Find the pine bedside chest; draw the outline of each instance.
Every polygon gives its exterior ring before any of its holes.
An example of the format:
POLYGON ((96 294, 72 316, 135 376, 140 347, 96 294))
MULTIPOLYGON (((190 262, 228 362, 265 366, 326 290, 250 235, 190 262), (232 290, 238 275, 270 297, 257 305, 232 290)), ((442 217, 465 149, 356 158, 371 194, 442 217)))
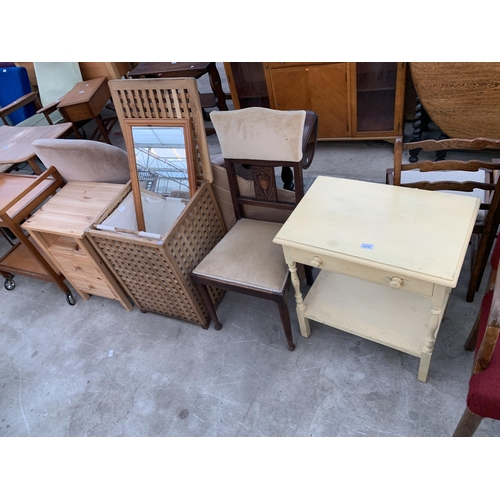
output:
POLYGON ((128 310, 134 308, 121 286, 99 256, 85 232, 110 205, 114 206, 119 198, 125 196, 128 185, 95 182, 70 181, 29 219, 22 226, 43 249, 83 299, 88 300, 91 294, 117 300, 128 310))
POLYGON ((419 358, 418 380, 426 382, 432 353, 451 289, 456 287, 479 207, 480 198, 344 179, 319 176, 272 241, 283 246, 285 259, 290 269, 297 305, 297 313, 302 336, 310 337, 310 319, 391 347, 419 358), (305 299, 302 296, 295 263, 311 265, 321 270, 305 299))

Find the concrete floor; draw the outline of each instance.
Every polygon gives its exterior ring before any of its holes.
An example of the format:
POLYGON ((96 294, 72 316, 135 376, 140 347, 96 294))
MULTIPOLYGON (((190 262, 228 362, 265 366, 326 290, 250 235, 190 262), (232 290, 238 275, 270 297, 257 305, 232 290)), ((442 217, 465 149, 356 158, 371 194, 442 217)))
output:
MULTIPOLYGON (((463 348, 480 304, 481 292, 471 305, 464 300, 470 263, 467 258, 457 287, 451 295, 447 313, 440 330, 426 384, 416 381, 419 359, 315 322, 309 340, 300 336, 292 295, 290 299, 293 333, 297 347, 293 353, 287 350, 276 305, 269 302, 227 292, 217 312, 224 327, 219 332, 151 313, 143 314, 136 308, 127 313, 118 302, 95 296, 85 302, 75 293, 77 304, 70 308, 57 285, 17 276, 15 291, 0 289, 0 436, 416 436, 451 436, 463 411, 473 356, 463 348)), ((312 166, 304 172, 306 187, 320 174, 384 183, 386 169, 392 165, 392 145, 383 141, 319 142, 312 166)), ((500 436, 500 422, 485 419, 475 436, 500 436)), ((111 136, 114 144, 123 148, 123 139, 118 126, 111 136)), ((213 154, 219 151, 216 136, 207 137, 213 154)), ((200 80, 200 89, 208 83, 200 80)))

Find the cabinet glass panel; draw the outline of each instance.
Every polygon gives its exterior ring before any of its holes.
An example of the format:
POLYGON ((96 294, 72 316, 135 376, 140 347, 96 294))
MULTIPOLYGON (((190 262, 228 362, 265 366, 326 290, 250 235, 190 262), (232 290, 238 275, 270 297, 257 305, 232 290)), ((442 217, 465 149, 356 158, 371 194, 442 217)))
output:
POLYGON ((357 110, 357 132, 370 132, 374 131, 385 132, 392 131, 394 127, 395 101, 398 63, 384 62, 376 62, 372 63, 356 63, 356 88, 357 110))
POLYGON ((240 105, 241 108, 254 107, 270 107, 264 71, 263 66, 261 62, 232 62, 230 65, 240 105))

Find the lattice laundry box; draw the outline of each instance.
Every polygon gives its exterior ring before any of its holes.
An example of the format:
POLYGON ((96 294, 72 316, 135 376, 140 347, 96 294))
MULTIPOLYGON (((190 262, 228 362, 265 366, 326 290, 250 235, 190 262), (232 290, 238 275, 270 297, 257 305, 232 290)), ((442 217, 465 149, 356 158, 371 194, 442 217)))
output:
MULTIPOLYGON (((136 231, 135 218, 131 189, 126 192, 124 197, 102 215, 88 231, 89 237, 99 253, 141 311, 153 312, 191 322, 207 328, 211 319, 196 286, 192 281, 190 273, 224 236, 226 229, 210 185, 205 181, 186 205, 182 200, 162 199, 163 209, 158 209, 158 196, 146 191, 143 195, 143 205, 147 232, 141 233, 136 231)), ((223 290, 211 288, 210 293, 213 303, 217 306, 223 295, 223 290)))

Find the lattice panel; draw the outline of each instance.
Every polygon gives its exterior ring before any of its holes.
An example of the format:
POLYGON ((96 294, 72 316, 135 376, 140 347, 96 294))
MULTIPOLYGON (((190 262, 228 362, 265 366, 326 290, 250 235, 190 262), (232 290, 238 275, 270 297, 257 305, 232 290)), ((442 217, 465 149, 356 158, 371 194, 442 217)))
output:
MULTIPOLYGON (((205 327, 210 323, 209 315, 196 286, 191 278, 191 272, 211 250, 225 234, 225 228, 216 208, 216 203, 209 183, 204 183, 187 206, 180 219, 166 236, 162 244, 151 246, 136 236, 131 236, 124 241, 122 237, 110 239, 111 233, 106 233, 106 237, 101 237, 99 231, 91 231, 90 236, 106 258, 111 269, 123 280, 134 300, 141 310, 154 312, 198 324, 205 327)), ((215 305, 221 300, 224 291, 214 288, 209 291, 215 305)))
MULTIPOLYGON (((208 185, 202 186, 196 198, 196 202, 191 205, 189 211, 176 231, 169 236, 166 243, 171 257, 175 262, 190 288, 193 295, 197 297, 201 304, 203 303, 195 284, 191 281, 191 272, 215 246, 222 239, 226 231, 215 207, 216 201, 208 185)), ((224 292, 220 289, 209 287, 209 291, 214 304, 218 304, 222 297, 224 292)))
POLYGON ((106 257, 109 263, 126 285, 134 300, 142 311, 149 311, 173 317, 195 323, 205 327, 208 323, 208 313, 199 301, 193 301, 189 295, 185 282, 179 280, 167 257, 163 246, 151 247, 130 242, 100 238, 94 235, 93 239, 106 257))

